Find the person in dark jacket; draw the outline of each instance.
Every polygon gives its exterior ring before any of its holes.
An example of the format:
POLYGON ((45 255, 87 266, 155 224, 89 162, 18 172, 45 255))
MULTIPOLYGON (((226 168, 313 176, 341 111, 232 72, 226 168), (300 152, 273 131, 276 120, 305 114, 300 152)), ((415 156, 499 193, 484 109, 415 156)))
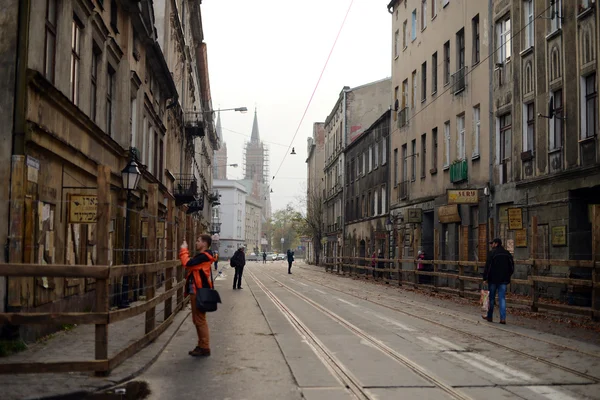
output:
POLYGON ((263 258, 263 264, 266 264, 267 256, 266 252, 263 252, 262 256, 263 258))
POLYGON ((244 247, 240 247, 234 254, 230 261, 230 265, 235 268, 235 273, 233 283, 233 289, 242 289, 241 284, 243 272, 244 267, 246 262, 245 257, 245 251, 244 247))
POLYGON ((488 283, 489 291, 489 306, 487 316, 481 316, 489 322, 493 322, 493 315, 496 292, 498 293, 499 306, 500 310, 500 324, 506 324, 506 290, 508 285, 514 272, 514 261, 510 252, 503 247, 501 239, 495 238, 491 243, 492 249, 488 255, 484 271, 483 280, 488 283))
POLYGON ((287 251, 288 270, 288 274, 291 274, 291 270, 292 264, 294 260, 294 252, 292 252, 289 248, 287 251))

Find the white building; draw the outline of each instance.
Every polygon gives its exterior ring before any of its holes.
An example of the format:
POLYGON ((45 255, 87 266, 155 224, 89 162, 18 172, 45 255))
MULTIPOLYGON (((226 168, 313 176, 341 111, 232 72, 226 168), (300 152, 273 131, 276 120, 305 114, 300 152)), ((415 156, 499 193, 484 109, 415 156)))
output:
POLYGON ((238 247, 245 245, 246 234, 245 230, 246 218, 246 201, 248 193, 244 185, 237 181, 233 180, 213 180, 213 189, 220 193, 220 204, 217 212, 217 216, 221 223, 219 238, 218 250, 221 258, 226 259, 230 258, 238 247))

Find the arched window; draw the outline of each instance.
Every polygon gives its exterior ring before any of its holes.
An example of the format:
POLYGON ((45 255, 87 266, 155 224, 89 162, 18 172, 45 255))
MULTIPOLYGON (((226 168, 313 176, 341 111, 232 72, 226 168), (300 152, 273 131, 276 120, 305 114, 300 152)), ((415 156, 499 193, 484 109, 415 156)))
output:
POLYGON ((589 27, 584 27, 582 30, 582 48, 583 64, 586 64, 595 60, 595 52, 593 36, 589 27))
POLYGON ((558 47, 554 46, 551 51, 551 80, 553 81, 562 77, 561 63, 560 54, 558 47))
POLYGON ((532 65, 531 61, 528 61, 525 66, 524 72, 523 83, 523 90, 524 94, 532 93, 533 89, 533 82, 532 69, 532 65))

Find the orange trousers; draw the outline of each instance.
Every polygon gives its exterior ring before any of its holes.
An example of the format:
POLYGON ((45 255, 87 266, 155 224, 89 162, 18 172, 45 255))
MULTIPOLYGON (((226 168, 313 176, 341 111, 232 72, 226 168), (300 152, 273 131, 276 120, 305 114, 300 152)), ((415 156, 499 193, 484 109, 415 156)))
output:
POLYGON ((210 349, 209 335, 209 331, 205 312, 197 311, 195 297, 196 296, 192 295, 190 300, 192 311, 192 320, 197 332, 198 340, 197 346, 203 349, 210 349))

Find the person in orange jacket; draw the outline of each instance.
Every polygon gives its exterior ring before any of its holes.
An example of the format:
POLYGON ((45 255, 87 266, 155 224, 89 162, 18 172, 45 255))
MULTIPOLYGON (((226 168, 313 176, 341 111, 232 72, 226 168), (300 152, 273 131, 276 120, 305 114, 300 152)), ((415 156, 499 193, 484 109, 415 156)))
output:
POLYGON ((212 265, 215 260, 210 247, 212 243, 212 239, 210 235, 204 234, 198 237, 194 246, 199 253, 192 258, 190 258, 188 247, 185 239, 180 249, 179 257, 182 264, 186 270, 186 277, 185 296, 193 295, 190 302, 192 310, 192 321, 196 328, 198 339, 197 346, 188 353, 192 356, 210 356, 209 331, 205 312, 200 312, 196 307, 195 295, 196 289, 204 287, 213 288, 213 283, 211 277, 211 269, 212 265))

